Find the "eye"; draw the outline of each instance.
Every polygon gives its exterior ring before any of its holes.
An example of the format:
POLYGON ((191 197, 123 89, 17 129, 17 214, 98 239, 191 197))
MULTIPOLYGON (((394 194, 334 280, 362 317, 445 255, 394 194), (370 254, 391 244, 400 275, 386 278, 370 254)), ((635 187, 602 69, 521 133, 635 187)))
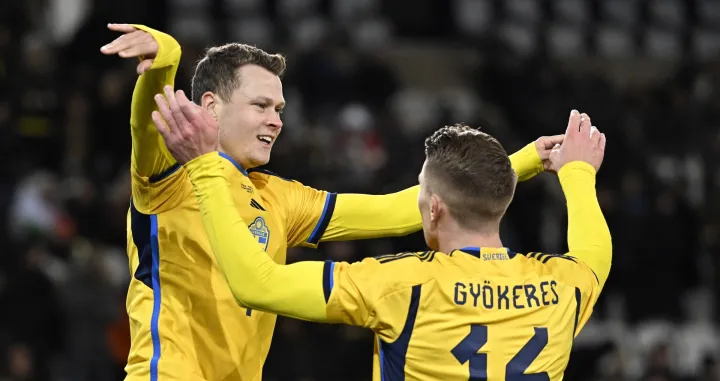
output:
POLYGON ((266 105, 262 103, 253 103, 253 106, 255 106, 262 110, 264 110, 266 107, 266 105))
POLYGON ((280 115, 282 115, 284 111, 284 109, 276 109, 276 112, 280 115))

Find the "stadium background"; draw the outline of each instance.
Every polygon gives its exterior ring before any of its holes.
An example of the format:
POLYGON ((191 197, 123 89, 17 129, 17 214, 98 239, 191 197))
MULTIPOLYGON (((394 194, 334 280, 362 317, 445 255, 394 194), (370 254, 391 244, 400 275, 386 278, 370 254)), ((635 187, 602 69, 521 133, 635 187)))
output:
MULTIPOLYGON (((188 90, 194 63, 209 44, 233 41, 247 42, 288 55, 289 70, 284 81, 288 105, 282 137, 276 145, 269 169, 321 189, 373 193, 392 192, 414 184, 423 159, 422 139, 441 124, 461 122, 484 127, 512 152, 541 135, 563 132, 570 108, 586 111, 608 136, 607 157, 598 179, 599 196, 614 237, 614 266, 595 315, 576 342, 566 380, 720 380, 717 316, 720 215, 720 135, 717 128, 720 115, 720 2, 712 0, 144 0, 6 0, 0 11, 0 211, 0 374, 3 380, 120 380, 129 342, 124 301, 129 274, 125 252, 125 219, 129 198, 129 112, 135 63, 101 55, 98 48, 117 36, 105 29, 106 22, 143 23, 175 35, 185 50, 176 88, 188 90)), ((371 336, 362 330, 279 319, 264 380, 370 380, 371 336)), ((520 186, 503 228, 504 243, 518 251, 562 252, 565 245, 566 216, 563 197, 554 175, 544 174, 520 186)), ((321 245, 320 251, 291 250, 289 259, 355 260, 365 256, 424 247, 420 233, 405 238, 321 245)))

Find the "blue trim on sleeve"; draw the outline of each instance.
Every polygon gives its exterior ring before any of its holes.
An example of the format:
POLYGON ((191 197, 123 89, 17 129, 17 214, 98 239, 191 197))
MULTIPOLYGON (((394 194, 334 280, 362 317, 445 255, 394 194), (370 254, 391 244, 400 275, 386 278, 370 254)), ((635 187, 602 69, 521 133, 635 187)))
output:
POLYGON ((326 230, 332 217, 336 203, 337 193, 328 193, 325 201, 325 205, 323 211, 319 220, 307 242, 311 244, 318 244, 326 230))
POLYGON ((577 330, 579 321, 579 317, 581 310, 581 306, 582 296, 581 291, 577 286, 575 289, 576 311, 574 325, 574 332, 573 330, 574 336, 577 330))
POLYGON ((179 163, 176 163, 164 171, 158 174, 150 176, 149 178, 149 182, 152 183, 156 183, 161 181, 167 178, 177 171, 181 166, 179 163))
POLYGON ((334 272, 335 262, 328 260, 324 262, 323 275, 323 290, 326 304, 328 302, 331 295, 332 290, 334 286, 334 276, 333 278, 334 272))
POLYGON ((152 268, 153 308, 151 318, 151 334, 153 349, 153 355, 150 364, 150 377, 151 381, 158 381, 158 365, 161 354, 161 350, 159 330, 159 317, 161 306, 161 293, 159 267, 159 248, 157 215, 150 215, 150 230, 152 254, 152 268))

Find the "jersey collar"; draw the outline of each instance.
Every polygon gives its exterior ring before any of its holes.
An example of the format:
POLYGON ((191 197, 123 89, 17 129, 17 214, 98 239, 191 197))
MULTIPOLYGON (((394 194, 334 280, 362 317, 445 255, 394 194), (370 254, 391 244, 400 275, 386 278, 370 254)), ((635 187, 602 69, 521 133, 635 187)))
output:
POLYGON ((231 162, 237 169, 242 174, 247 177, 248 175, 247 171, 238 163, 228 155, 222 152, 219 152, 219 156, 220 156, 231 162))
POLYGON ((465 247, 458 250, 462 252, 479 258, 482 258, 484 254, 506 254, 511 260, 517 253, 510 251, 507 247, 502 248, 482 247, 465 247))

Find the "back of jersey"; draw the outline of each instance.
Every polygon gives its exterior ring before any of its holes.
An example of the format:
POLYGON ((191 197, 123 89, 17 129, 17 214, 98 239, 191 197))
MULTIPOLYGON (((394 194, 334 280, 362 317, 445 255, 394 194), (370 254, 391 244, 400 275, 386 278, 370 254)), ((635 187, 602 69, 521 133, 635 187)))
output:
MULTIPOLYGON (((403 380, 449 380, 528 381, 561 380, 569 359, 573 339, 589 317, 600 290, 599 283, 591 268, 571 256, 534 253, 518 254, 502 249, 465 248, 447 254, 435 253, 416 256, 415 260, 396 261, 396 273, 402 271, 403 263, 417 276, 428 279, 420 284, 396 284, 396 291, 385 297, 398 300, 383 303, 394 307, 376 309, 375 313, 388 315, 378 317, 374 329, 379 334, 376 378, 384 381, 403 380)), ((382 263, 396 258, 377 258, 382 263)))

